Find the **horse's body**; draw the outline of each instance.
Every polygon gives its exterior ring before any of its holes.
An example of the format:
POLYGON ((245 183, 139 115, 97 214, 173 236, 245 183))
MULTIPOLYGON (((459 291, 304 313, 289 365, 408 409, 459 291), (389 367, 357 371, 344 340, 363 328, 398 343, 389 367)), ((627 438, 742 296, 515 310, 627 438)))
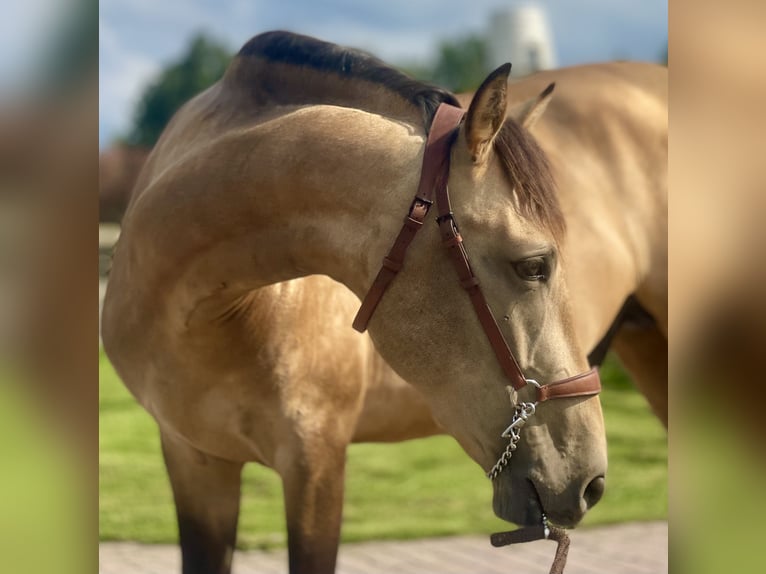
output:
MULTIPOLYGON (((292 571, 331 572, 338 543, 345 449, 351 440, 397 440, 439 432, 425 401, 465 449, 484 466, 498 453, 494 445, 486 455, 453 422, 418 368, 422 362, 445 387, 437 390, 446 400, 472 402, 470 391, 457 400, 446 387, 450 366, 422 359, 437 354, 427 340, 420 349, 376 317, 370 330, 387 359, 425 392, 425 400, 386 366, 367 337, 350 330, 350 320, 415 188, 422 137, 419 112, 381 90, 349 79, 322 93, 320 101, 344 108, 301 101, 307 80, 324 85, 326 73, 309 68, 293 77, 289 66, 254 66, 238 60, 220 83, 188 105, 167 130, 140 177, 118 249, 104 312, 104 344, 124 382, 158 421, 178 512, 185 572, 226 572, 235 535, 241 465, 253 459, 278 470, 284 482, 292 571), (323 174, 338 178, 349 163, 364 166, 364 176, 349 182, 323 179, 323 174), (311 273, 325 273, 346 284, 351 291, 321 276, 278 282, 311 273), (345 107, 359 100, 382 116, 345 107), (279 83, 281 100, 264 88, 270 82, 279 83)), ((603 336, 625 297, 633 293, 659 319, 664 308, 645 293, 657 278, 654 269, 660 263, 636 223, 627 234, 611 223, 617 213, 599 213, 605 200, 617 211, 638 166, 657 159, 644 146, 664 144, 661 117, 649 127, 640 114, 589 115, 584 92, 569 98, 566 90, 592 89, 593 94, 620 93, 620 103, 632 98, 660 111, 664 101, 663 74, 649 67, 627 65, 566 71, 567 81, 539 124, 540 140, 554 163, 570 231, 565 259, 599 260, 591 266, 567 265, 578 306, 574 324, 588 350, 603 336), (571 152, 583 164, 609 165, 601 156, 606 152, 620 167, 600 172, 602 186, 592 186, 555 147, 555 137, 570 137, 571 152), (573 141, 590 133, 566 122, 587 114, 594 135, 618 123, 623 130, 600 149, 573 141), (629 253, 628 261, 602 247, 606 238, 629 253), (577 196, 582 186, 599 188, 597 201, 577 196), (590 241, 578 247, 578 232, 589 232, 590 241)), ((446 293, 435 320, 427 302, 420 311, 448 331, 455 326, 454 303, 446 293)), ((381 305, 381 315, 394 313, 393 298, 406 299, 406 269, 381 305)), ((421 244, 406 264, 438 265, 438 248, 421 244)), ((570 483, 581 457, 568 455, 570 462, 543 461, 548 473, 562 471, 570 483)), ((656 182, 646 180, 633 197, 663 192, 664 163, 659 162, 656 182)), ((536 486, 546 508, 556 511, 559 498, 536 486)), ((547 442, 531 428, 528 443, 543 452, 547 442)), ((425 280, 422 289, 438 293, 443 283, 425 280)), ((548 440, 557 440, 564 427, 554 421, 548 440)), ((516 84, 508 96, 523 99, 523 85, 516 84)), ((533 355, 522 351, 528 370, 535 371, 533 355)), ((417 320, 406 327, 419 335, 425 327, 417 320)), ((585 416, 586 400, 568 415, 585 416)), ((517 466, 536 463, 519 454, 517 466)), ((496 485, 496 500, 508 486, 496 485)))

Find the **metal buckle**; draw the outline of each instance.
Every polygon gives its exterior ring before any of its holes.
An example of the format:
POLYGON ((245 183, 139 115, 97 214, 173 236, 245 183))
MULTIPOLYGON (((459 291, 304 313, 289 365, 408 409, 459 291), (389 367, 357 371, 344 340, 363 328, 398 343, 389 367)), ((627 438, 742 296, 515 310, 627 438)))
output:
MULTIPOLYGON (((487 477, 491 480, 495 479, 509 463, 513 453, 516 449, 521 437, 521 430, 531 416, 534 415, 538 402, 516 402, 515 395, 515 390, 511 391, 511 403, 514 408, 514 412, 511 424, 505 430, 500 437, 511 439, 505 450, 500 457, 487 474, 487 477)), ((535 379, 525 379, 525 382, 540 389, 541 385, 535 379)), ((546 539, 550 533, 547 523, 547 518, 544 518, 543 523, 546 539)))
POLYGON ((455 241, 462 242, 458 225, 455 219, 452 210, 450 212, 444 215, 437 216, 435 220, 440 229, 440 233, 442 234, 442 243, 447 247, 455 247, 455 241), (449 221, 447 231, 441 225, 449 221))
POLYGON ((421 206, 425 209, 425 213, 427 214, 434 202, 424 198, 416 196, 412 203, 409 212, 409 214, 411 217, 416 207, 421 207, 421 206))
MULTIPOLYGON (((533 402, 521 402, 516 405, 516 412, 511 423, 500 436, 503 438, 513 438, 526 423, 528 418, 535 414, 536 408, 538 401, 533 402)), ((535 379, 525 379, 526 383, 536 387, 539 389, 541 386, 535 379)))
POLYGON ((542 385, 535 380, 533 379, 528 378, 524 380, 526 383, 534 386, 538 388, 538 389, 541 388, 542 385))

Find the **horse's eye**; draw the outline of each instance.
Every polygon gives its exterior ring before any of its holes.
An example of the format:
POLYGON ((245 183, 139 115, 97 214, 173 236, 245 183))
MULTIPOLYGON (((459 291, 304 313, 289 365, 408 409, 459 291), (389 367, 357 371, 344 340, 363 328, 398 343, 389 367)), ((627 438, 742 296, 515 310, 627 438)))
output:
POLYGON ((515 269, 518 275, 523 279, 527 281, 544 281, 548 279, 550 271, 548 263, 544 257, 533 257, 518 262, 514 264, 515 269))

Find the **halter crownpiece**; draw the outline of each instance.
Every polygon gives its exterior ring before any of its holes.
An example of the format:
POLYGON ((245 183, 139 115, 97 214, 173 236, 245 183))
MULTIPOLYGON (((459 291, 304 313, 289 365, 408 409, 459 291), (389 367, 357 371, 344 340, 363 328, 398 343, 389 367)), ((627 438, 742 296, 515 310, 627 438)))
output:
POLYGON ((450 157, 451 135, 458 126, 464 115, 464 110, 447 104, 441 104, 434 117, 426 144, 418 189, 405 219, 404 224, 387 256, 383 260, 383 264, 366 295, 353 322, 353 328, 360 332, 364 332, 377 306, 388 287, 402 267, 407 249, 417 233, 435 200, 435 191, 438 186, 446 188, 450 157))

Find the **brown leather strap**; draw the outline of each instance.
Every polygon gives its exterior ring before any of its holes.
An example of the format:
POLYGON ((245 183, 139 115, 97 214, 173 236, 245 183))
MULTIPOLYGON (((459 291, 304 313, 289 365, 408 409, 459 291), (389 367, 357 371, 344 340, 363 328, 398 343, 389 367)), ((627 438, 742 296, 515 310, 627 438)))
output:
MULTIPOLYGON (((365 297, 353 323, 353 327, 361 333, 365 330, 380 300, 402 266, 408 248, 422 224, 435 198, 439 213, 437 218, 443 243, 447 249, 462 286, 466 290, 491 347, 511 385, 518 390, 525 386, 527 382, 502 333, 481 290, 479 282, 472 269, 451 209, 447 182, 448 178, 452 138, 464 115, 464 110, 447 104, 441 104, 435 115, 425 148, 419 187, 405 222, 374 281, 365 297)), ((597 369, 538 388, 538 401, 560 398, 594 395, 600 391, 600 382, 597 369)))
POLYGON ((437 110, 432 123, 425 149, 417 196, 421 197, 433 202, 435 193, 446 184, 449 172, 450 153, 453 140, 452 136, 462 120, 465 113, 463 109, 443 103, 437 110))
MULTIPOLYGON (((437 219, 439 226, 443 245, 447 248, 448 253, 459 278, 462 287, 466 290, 491 347, 504 373, 515 389, 520 389, 526 385, 526 380, 493 316, 480 287, 479 281, 472 269, 453 215, 451 209, 448 186, 446 179, 436 189, 436 202, 439 215, 437 219)), ((451 107, 443 103, 441 107, 451 107)))
POLYGON ((535 526, 525 527, 514 531, 497 533, 491 535, 490 540, 492 545, 496 547, 547 539, 557 542, 557 547, 554 559, 548 574, 563 574, 567 559, 570 542, 569 536, 565 530, 554 526, 535 526))
POLYGON ((537 389, 537 400, 540 402, 556 398, 568 398, 595 395, 601 391, 601 384, 598 369, 595 367, 588 371, 566 379, 542 386, 537 389))
POLYGON ((459 124, 465 112, 459 107, 441 105, 435 114, 425 147, 418 190, 404 224, 387 256, 383 259, 383 264, 365 297, 353 322, 353 328, 360 332, 364 332, 376 308, 388 287, 402 267, 407 250, 433 203, 434 191, 446 183, 449 170, 450 147, 452 142, 451 135, 459 124))
POLYGON ((491 545, 495 547, 500 547, 514 544, 530 542, 547 539, 546 532, 546 526, 540 524, 521 528, 511 531, 500 532, 491 534, 490 539, 491 545))
MULTIPOLYGON (((466 290, 489 343, 506 377, 514 388, 518 390, 524 387, 527 382, 485 299, 478 280, 471 267, 451 206, 446 176, 436 187, 436 203, 438 211, 437 221, 439 225, 443 245, 447 248, 448 253, 459 278, 461 286, 466 290)), ((597 371, 593 370, 586 373, 538 389, 539 401, 551 399, 597 394, 600 390, 600 382, 597 371), (551 388, 545 393, 541 393, 542 388, 551 388)), ((442 104, 441 108, 451 108, 446 104, 442 104)))
POLYGON ((416 197, 400 231, 388 255, 384 258, 382 266, 364 299, 353 321, 353 328, 360 332, 364 332, 377 306, 388 287, 402 267, 407 249, 422 225, 431 203, 426 200, 416 197))
POLYGON ((467 292, 485 334, 496 357, 504 373, 514 388, 518 390, 526 385, 526 380, 493 316, 480 287, 479 281, 472 270, 458 230, 452 215, 448 213, 444 215, 440 214, 445 203, 443 196, 440 200, 441 192, 437 192, 437 200, 440 212, 438 220, 443 244, 446 248, 458 276, 461 285, 467 292))
MULTIPOLYGON (((444 192, 437 190, 437 203, 440 215, 438 219, 442 240, 447 250, 462 286, 466 290, 492 349, 506 376, 514 388, 518 390, 524 387, 527 382, 500 329, 485 299, 478 279, 473 272, 453 215, 450 211, 443 215, 444 205, 450 205, 444 198, 440 198, 441 194, 448 194, 446 187, 444 192)), ((537 388, 538 398, 540 402, 554 398, 567 398, 594 395, 600 393, 601 385, 597 368, 593 368, 587 372, 537 388)))

